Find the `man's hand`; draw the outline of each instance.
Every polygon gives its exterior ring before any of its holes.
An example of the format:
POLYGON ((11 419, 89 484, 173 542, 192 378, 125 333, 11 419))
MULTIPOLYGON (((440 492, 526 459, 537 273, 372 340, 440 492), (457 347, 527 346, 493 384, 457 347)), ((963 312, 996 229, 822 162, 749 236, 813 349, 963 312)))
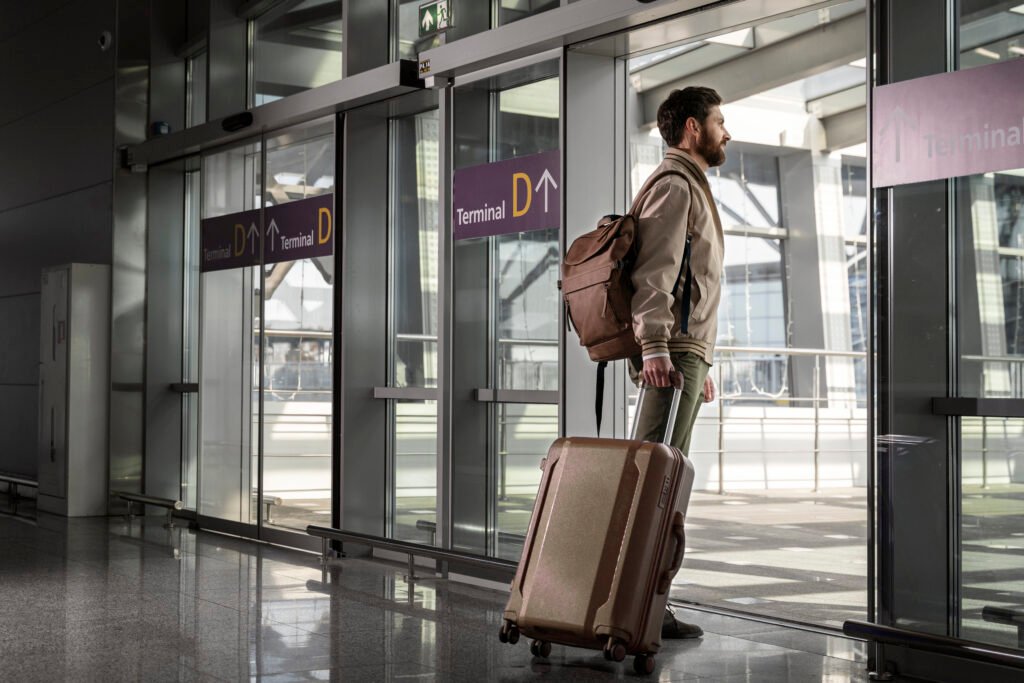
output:
POLYGON ((642 373, 644 382, 649 386, 660 387, 666 387, 674 385, 682 389, 683 383, 683 378, 682 373, 676 371, 669 357, 660 356, 644 360, 642 373))
POLYGON ((703 393, 705 402, 709 403, 715 400, 716 394, 716 388, 715 383, 710 374, 706 376, 703 393))

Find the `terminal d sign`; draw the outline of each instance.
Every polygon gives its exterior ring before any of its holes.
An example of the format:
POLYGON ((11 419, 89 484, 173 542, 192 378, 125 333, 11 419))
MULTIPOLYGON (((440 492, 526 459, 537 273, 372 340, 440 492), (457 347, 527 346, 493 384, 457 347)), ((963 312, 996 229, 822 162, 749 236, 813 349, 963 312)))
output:
POLYGON ((261 230, 260 210, 256 209, 207 219, 201 221, 201 239, 200 270, 204 272, 254 266, 260 263, 261 237, 263 249, 263 263, 267 264, 332 255, 334 238, 333 195, 328 194, 264 208, 264 225, 261 230))
POLYGON ((1014 59, 964 71, 939 74, 873 88, 872 151, 872 183, 874 188, 1022 168, 1024 162, 1024 59, 1014 59))
POLYGON ((560 187, 560 152, 552 151, 529 156, 457 170, 454 175, 452 219, 454 238, 459 239, 559 228, 561 220, 560 187))

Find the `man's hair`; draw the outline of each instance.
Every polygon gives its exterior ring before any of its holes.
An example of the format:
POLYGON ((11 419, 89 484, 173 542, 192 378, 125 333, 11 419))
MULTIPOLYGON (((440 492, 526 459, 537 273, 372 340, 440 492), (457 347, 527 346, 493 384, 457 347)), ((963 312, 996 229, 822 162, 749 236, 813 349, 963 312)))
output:
POLYGON ((715 90, 707 87, 692 86, 679 90, 673 90, 666 99, 659 107, 657 114, 657 124, 662 137, 666 143, 671 147, 678 145, 682 138, 686 122, 691 116, 703 125, 707 118, 711 108, 722 104, 722 98, 715 90))

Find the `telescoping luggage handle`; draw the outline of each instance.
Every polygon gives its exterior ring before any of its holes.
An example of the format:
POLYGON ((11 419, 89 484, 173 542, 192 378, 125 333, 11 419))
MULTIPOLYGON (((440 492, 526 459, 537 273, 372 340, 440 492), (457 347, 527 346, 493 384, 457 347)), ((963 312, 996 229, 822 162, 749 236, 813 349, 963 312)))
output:
MULTIPOLYGON (((682 387, 673 385, 674 389, 664 436, 663 443, 670 444, 673 434, 674 428, 682 393, 682 387)), ((646 382, 641 382, 636 408, 630 431, 630 440, 636 440, 640 414, 647 388, 646 382)))

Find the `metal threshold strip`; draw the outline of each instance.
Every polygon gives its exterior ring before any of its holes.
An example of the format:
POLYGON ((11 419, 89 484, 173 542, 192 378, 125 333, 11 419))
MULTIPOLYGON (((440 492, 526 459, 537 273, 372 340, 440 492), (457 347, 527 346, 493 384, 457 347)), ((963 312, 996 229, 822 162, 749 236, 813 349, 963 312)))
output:
POLYGON ((1024 651, 1012 649, 1006 647, 975 642, 854 620, 844 622, 843 631, 847 635, 882 644, 892 645, 990 664, 1008 666, 1019 669, 1024 669, 1024 651))

